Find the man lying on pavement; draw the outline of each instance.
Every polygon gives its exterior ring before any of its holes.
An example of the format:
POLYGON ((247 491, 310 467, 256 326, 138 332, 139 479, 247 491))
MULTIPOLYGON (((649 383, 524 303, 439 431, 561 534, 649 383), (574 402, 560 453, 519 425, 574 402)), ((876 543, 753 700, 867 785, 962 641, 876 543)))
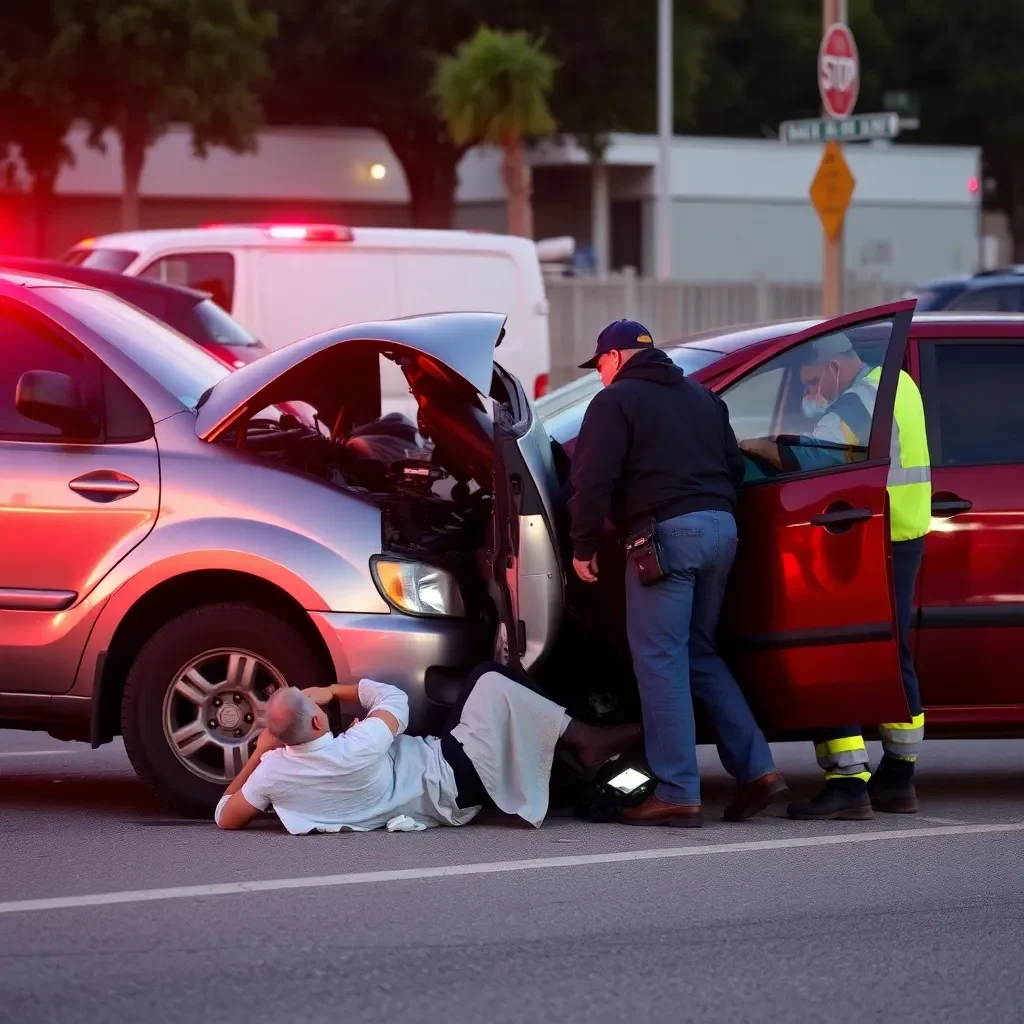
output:
POLYGON ((496 665, 483 665, 470 676, 439 737, 415 737, 405 734, 410 703, 399 688, 370 680, 311 689, 284 688, 274 693, 267 704, 267 728, 261 733, 254 752, 218 804, 214 817, 221 829, 242 829, 270 806, 290 833, 366 831, 386 826, 398 831, 468 823, 484 806, 494 806, 539 828, 547 813, 550 777, 556 745, 562 744, 587 775, 638 742, 642 734, 639 724, 600 729, 571 719, 561 707, 509 677, 496 665), (335 738, 322 708, 334 699, 364 707, 365 717, 335 738))

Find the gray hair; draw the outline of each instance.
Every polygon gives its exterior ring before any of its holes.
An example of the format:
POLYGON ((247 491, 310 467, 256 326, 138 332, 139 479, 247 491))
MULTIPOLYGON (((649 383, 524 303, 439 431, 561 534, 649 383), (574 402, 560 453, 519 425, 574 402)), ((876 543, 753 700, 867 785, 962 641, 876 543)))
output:
POLYGON ((857 355, 854 347, 848 335, 839 330, 815 340, 810 347, 810 358, 806 360, 806 365, 825 365, 833 359, 857 355))
POLYGON ((316 738, 320 733, 313 727, 313 718, 321 714, 320 708, 297 687, 284 687, 274 692, 267 703, 267 727, 271 734, 286 745, 293 746, 304 743, 316 738))

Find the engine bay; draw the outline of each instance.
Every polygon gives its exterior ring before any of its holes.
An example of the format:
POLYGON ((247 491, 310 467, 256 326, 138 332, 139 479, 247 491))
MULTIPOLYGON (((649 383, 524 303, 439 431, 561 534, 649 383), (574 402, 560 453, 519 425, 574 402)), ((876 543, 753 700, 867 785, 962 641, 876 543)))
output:
POLYGON ((412 556, 443 556, 458 552, 472 552, 484 543, 491 507, 489 489, 470 481, 456 479, 439 463, 437 449, 407 417, 393 413, 355 428, 336 440, 318 419, 309 424, 286 412, 278 420, 258 417, 248 422, 241 447, 255 455, 308 475, 374 504, 383 512, 383 547, 412 556))

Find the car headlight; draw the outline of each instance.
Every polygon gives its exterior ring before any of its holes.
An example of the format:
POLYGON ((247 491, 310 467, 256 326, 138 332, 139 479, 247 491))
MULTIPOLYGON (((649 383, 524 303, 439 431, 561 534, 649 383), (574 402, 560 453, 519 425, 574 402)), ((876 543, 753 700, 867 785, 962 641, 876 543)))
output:
POLYGON ((385 599, 398 610, 411 615, 460 617, 465 615, 464 603, 457 583, 451 574, 437 567, 417 562, 379 558, 370 562, 375 581, 385 599))

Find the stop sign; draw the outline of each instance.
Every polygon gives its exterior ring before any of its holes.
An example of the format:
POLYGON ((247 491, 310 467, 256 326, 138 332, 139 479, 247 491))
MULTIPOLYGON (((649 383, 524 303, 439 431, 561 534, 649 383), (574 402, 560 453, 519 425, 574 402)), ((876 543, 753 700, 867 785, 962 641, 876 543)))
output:
POLYGON ((823 109, 828 116, 834 118, 846 118, 853 112, 859 89, 859 61, 856 44, 851 31, 844 23, 834 23, 827 28, 823 35, 819 51, 818 66, 818 80, 823 109))

